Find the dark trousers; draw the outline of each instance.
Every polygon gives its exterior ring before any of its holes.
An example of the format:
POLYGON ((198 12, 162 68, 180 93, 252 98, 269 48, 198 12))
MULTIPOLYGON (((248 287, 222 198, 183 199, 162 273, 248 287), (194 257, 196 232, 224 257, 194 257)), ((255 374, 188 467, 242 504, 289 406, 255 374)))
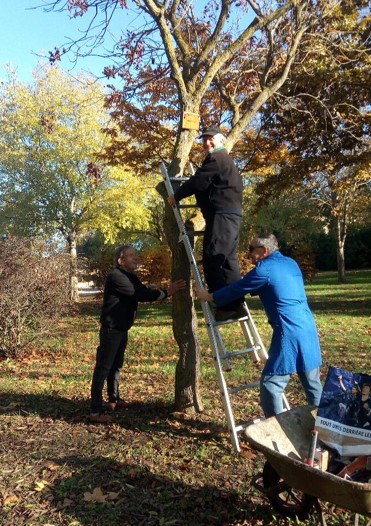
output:
MULTIPOLYGON (((205 279, 210 293, 240 279, 241 275, 238 254, 239 234, 241 223, 241 216, 234 214, 217 214, 206 220, 206 225, 203 244, 203 266, 205 279)), ((223 306, 223 310, 234 310, 239 305, 244 302, 244 297, 223 306)))
POLYGON ((119 399, 119 389, 120 369, 122 368, 124 360, 124 355, 128 340, 128 331, 124 331, 115 329, 110 329, 102 327, 100 331, 100 341, 96 355, 96 362, 93 374, 91 389, 91 413, 101 413, 104 407, 102 394, 105 381, 107 381, 107 394, 109 402, 117 402, 119 399))

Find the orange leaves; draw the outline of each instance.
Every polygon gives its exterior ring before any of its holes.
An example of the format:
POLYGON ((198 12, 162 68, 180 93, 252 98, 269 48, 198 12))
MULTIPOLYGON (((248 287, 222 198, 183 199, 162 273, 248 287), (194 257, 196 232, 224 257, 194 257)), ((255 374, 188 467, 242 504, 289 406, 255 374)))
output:
POLYGON ((16 495, 12 494, 13 495, 8 495, 3 498, 3 506, 5 507, 10 506, 8 507, 14 506, 16 505, 19 499, 16 495))
POLYGON ((256 452, 247 444, 243 442, 241 442, 240 445, 241 448, 240 455, 241 456, 246 459, 250 460, 254 460, 256 457, 256 452))

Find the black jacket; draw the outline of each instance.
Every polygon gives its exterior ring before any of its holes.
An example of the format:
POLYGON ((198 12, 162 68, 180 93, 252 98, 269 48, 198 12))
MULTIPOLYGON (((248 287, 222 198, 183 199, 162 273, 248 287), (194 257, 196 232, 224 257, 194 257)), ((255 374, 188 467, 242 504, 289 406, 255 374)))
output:
POLYGON ((161 290, 157 290, 146 287, 139 279, 136 274, 127 271, 118 265, 108 276, 105 284, 103 302, 100 320, 103 327, 124 330, 129 330, 134 322, 138 305, 138 301, 145 302, 157 301, 163 295, 161 290))
POLYGON ((184 183, 175 191, 174 195, 177 202, 192 195, 195 195, 196 200, 206 220, 211 217, 216 213, 229 213, 241 215, 242 203, 242 192, 243 188, 242 179, 232 159, 225 148, 223 147, 214 150, 207 155, 202 165, 190 179, 184 183))

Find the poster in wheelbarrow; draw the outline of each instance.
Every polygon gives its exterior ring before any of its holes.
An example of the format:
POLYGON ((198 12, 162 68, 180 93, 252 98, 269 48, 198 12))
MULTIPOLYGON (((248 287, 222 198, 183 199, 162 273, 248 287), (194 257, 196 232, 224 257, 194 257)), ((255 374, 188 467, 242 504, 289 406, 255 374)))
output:
POLYGON ((354 373, 350 371, 330 366, 328 372, 316 418, 315 425, 319 437, 324 443, 338 452, 340 456, 371 455, 371 375, 363 373, 354 373))

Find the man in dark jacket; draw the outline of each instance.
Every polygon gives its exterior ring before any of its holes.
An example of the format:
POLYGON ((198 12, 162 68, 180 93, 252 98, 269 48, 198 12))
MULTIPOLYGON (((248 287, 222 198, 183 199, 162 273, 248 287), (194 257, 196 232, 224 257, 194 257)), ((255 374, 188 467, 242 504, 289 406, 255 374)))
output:
POLYGON ((170 283, 169 288, 156 290, 145 286, 134 272, 137 266, 137 255, 135 249, 130 245, 124 245, 117 248, 115 252, 115 268, 108 276, 105 284, 103 302, 100 320, 101 324, 100 335, 100 341, 96 356, 96 362, 91 385, 91 408, 90 421, 98 423, 109 422, 113 420, 112 415, 105 413, 102 394, 105 380, 107 381, 108 409, 113 410, 122 407, 123 403, 119 394, 119 384, 120 370, 123 364, 125 351, 128 340, 128 333, 135 320, 138 302, 148 302, 161 300, 172 295, 186 286, 184 280, 180 280, 170 283))
MULTIPOLYGON (((242 194, 243 188, 242 179, 235 164, 225 148, 225 137, 219 127, 214 126, 204 130, 200 137, 203 141, 204 149, 207 155, 201 166, 192 177, 178 188, 168 199, 169 204, 173 206, 186 197, 194 195, 205 220, 205 228, 203 244, 203 268, 205 278, 209 291, 213 292, 241 278, 238 254, 239 233, 241 224, 242 208, 242 194)), ((217 308, 214 318, 218 321, 245 316, 245 311, 243 307, 244 297, 223 306, 223 310, 217 308)))

